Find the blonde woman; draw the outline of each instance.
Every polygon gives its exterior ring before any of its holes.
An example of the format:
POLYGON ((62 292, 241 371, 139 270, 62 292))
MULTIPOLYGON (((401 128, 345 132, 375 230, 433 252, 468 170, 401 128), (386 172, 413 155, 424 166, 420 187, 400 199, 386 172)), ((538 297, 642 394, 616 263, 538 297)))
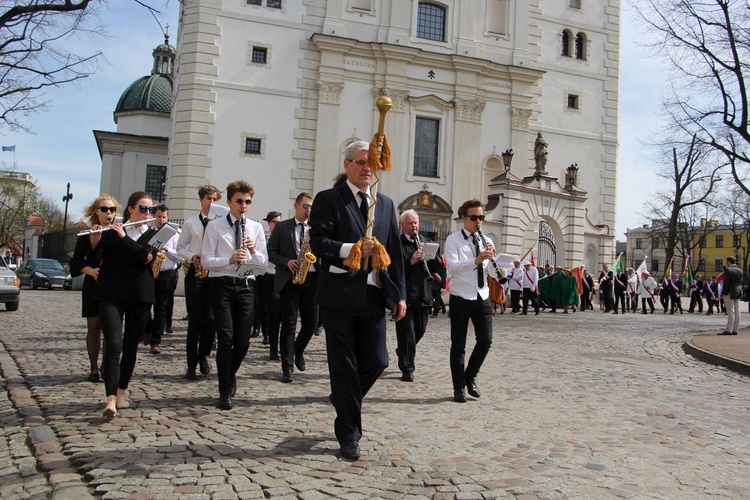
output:
MULTIPOLYGON (((101 253, 98 246, 101 238, 102 232, 90 233, 90 235, 78 237, 74 253, 70 263, 70 270, 73 277, 85 275, 82 290, 82 317, 86 317, 87 325, 87 337, 86 344, 90 367, 88 378, 90 382, 98 382, 100 378, 98 361, 101 345, 101 324, 99 316, 99 303, 94 300, 94 290, 101 265, 101 253)), ((89 205, 85 213, 93 230, 108 226, 114 221, 117 211, 117 201, 111 196, 107 194, 102 194, 89 205)))

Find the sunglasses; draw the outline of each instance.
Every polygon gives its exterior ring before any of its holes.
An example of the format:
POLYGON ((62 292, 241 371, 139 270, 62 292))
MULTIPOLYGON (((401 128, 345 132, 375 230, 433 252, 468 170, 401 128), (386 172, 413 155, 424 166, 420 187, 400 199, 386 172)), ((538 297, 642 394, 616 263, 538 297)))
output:
POLYGON ((478 221, 476 220, 484 221, 485 219, 485 215, 469 215, 465 216, 468 218, 472 221, 478 221))
POLYGON ((303 209, 307 210, 312 208, 312 204, 308 203, 303 203, 302 206, 303 209))
POLYGON ((367 162, 363 159, 361 159, 356 161, 352 160, 347 160, 351 163, 354 163, 360 166, 361 167, 365 166, 367 162))
POLYGON ((138 208, 140 212, 140 213, 144 214, 148 213, 152 215, 155 213, 156 209, 155 207, 150 207, 143 205, 139 205, 138 208))
POLYGON ((252 201, 252 199, 236 199, 235 202, 236 203, 239 205, 243 205, 243 204, 248 206, 251 205, 252 201))
POLYGON ((117 211, 117 207, 113 206, 113 207, 100 206, 102 207, 99 207, 99 211, 103 213, 114 213, 117 211))

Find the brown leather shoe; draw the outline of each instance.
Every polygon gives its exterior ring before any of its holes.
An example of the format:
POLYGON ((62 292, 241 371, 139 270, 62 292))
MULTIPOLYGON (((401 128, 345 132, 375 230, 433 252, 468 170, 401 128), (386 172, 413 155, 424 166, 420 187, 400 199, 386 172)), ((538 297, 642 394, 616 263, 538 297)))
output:
POLYGON ((150 350, 151 354, 160 354, 161 352, 159 345, 152 345, 150 350))

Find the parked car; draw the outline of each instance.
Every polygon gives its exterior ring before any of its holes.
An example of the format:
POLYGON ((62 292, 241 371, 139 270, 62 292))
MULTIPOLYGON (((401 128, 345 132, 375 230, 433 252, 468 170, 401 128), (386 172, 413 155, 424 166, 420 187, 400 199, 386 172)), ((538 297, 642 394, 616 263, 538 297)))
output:
POLYGON ((57 288, 72 289, 72 279, 66 268, 59 261, 52 259, 36 258, 32 258, 24 261, 16 272, 21 286, 28 286, 33 289, 44 287, 50 289, 57 288))
POLYGON ((19 280, 15 273, 10 269, 4 259, 0 258, 0 302, 4 303, 7 310, 10 311, 15 311, 18 309, 20 301, 20 285, 19 280))

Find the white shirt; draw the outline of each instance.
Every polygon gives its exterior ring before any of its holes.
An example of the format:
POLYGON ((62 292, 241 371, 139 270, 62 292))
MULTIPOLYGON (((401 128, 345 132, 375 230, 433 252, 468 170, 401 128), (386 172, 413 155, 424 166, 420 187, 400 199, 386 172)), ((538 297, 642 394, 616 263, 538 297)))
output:
POLYGON ((515 290, 520 291, 523 287, 524 271, 522 267, 518 267, 512 269, 508 278, 509 279, 508 286, 510 290, 515 290))
MULTIPOLYGON (((488 278, 491 274, 489 260, 484 260, 478 267, 474 262, 477 256, 471 235, 461 230, 448 236, 445 243, 445 253, 447 264, 447 272, 451 274, 450 293, 467 300, 476 300, 478 295, 483 301, 489 298, 488 278), (485 275, 483 288, 479 288, 477 281, 477 269, 481 266, 485 275), (464 236, 468 234, 468 239, 464 236)), ((493 244, 491 240, 485 237, 489 244, 493 244)))
POLYGON ((537 286, 539 280, 538 269, 532 266, 531 265, 527 271, 524 267, 523 280, 523 289, 527 288, 535 290, 537 286))
POLYGON ((194 216, 186 219, 181 229, 181 233, 176 248, 178 254, 183 258, 191 262, 194 255, 200 255, 204 232, 204 228, 199 216, 200 214, 194 216))
POLYGON ((160 250, 166 257, 162 263, 160 269, 163 271, 169 271, 177 269, 177 267, 181 265, 183 258, 177 253, 176 249, 179 238, 179 234, 174 234, 165 244, 163 249, 160 250))
MULTIPOLYGON (((201 264, 207 270, 211 271, 211 277, 218 277, 225 276, 232 277, 241 277, 237 271, 238 263, 228 263, 235 250, 235 237, 234 226, 228 223, 226 216, 207 224, 201 249, 201 264)), ((262 225, 246 218, 245 227, 245 235, 254 241, 255 253, 250 253, 246 262, 262 265, 268 263, 265 237, 262 225)), ((233 225, 237 219, 230 214, 230 219, 233 225)), ((256 279, 253 275, 249 279, 256 279)))

